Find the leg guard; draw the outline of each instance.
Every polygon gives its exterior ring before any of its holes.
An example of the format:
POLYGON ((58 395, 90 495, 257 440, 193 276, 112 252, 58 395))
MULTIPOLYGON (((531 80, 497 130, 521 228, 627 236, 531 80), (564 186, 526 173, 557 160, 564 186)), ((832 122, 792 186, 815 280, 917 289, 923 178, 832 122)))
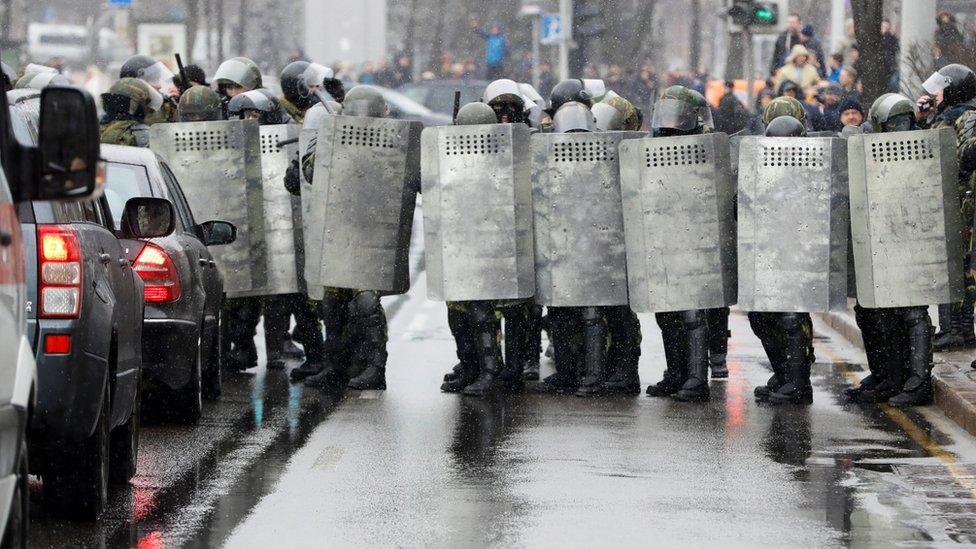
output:
POLYGON ((359 373, 349 381, 348 386, 353 389, 362 390, 386 390, 385 374, 387 358, 387 322, 378 292, 368 290, 357 293, 349 305, 350 322, 354 327, 356 356, 361 361, 359 373))
POLYGON ((773 313, 778 316, 777 329, 779 343, 783 350, 785 358, 785 369, 786 383, 769 395, 769 402, 775 404, 791 403, 796 404, 812 404, 812 389, 810 381, 810 370, 813 360, 811 351, 812 345, 812 321, 807 313, 773 313))
POLYGON ((933 397, 933 392, 931 379, 932 357, 930 319, 926 307, 912 307, 903 309, 902 315, 908 345, 907 354, 907 368, 908 378, 899 394, 888 400, 889 404, 896 406, 910 406, 931 404, 933 397))
POLYGON ((629 306, 605 307, 604 312, 610 337, 610 347, 608 353, 608 367, 612 369, 613 373, 604 385, 608 392, 635 395, 640 393, 640 381, 638 372, 642 338, 640 320, 629 306))
POLYGON ((678 313, 681 322, 685 351, 686 380, 678 392, 673 395, 677 400, 688 401, 705 401, 709 399, 708 374, 709 365, 708 358, 708 329, 705 310, 691 310, 678 313))
POLYGON ((666 363, 666 369, 662 381, 647 388, 647 395, 652 396, 669 396, 677 392, 687 380, 687 346, 684 339, 682 320, 680 312, 668 312, 666 313, 657 313, 655 317, 662 334, 666 363))
POLYGON ((600 394, 603 390, 603 385, 607 377, 607 361, 608 335, 607 322, 600 307, 584 307, 581 312, 583 327, 584 355, 584 375, 576 396, 590 396, 600 394))
POLYGON ((465 388, 463 394, 471 396, 486 396, 502 389, 501 373, 503 368, 501 353, 498 343, 498 337, 497 322, 493 305, 488 301, 475 301, 470 303, 469 312, 469 321, 475 349, 479 365, 479 374, 476 380, 465 388))
POLYGON ((728 341, 731 334, 729 327, 729 315, 731 310, 727 307, 710 309, 706 311, 708 328, 709 348, 709 361, 712 377, 719 379, 728 377, 727 362, 728 341))

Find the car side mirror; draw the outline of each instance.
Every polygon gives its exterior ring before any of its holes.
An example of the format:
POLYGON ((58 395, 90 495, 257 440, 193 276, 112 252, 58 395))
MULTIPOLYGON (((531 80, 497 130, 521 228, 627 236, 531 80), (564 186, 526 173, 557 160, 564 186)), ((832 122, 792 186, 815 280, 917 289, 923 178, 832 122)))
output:
POLYGON ((101 181, 99 177, 99 128, 94 99, 85 90, 69 87, 49 87, 41 91, 38 147, 39 169, 38 177, 39 185, 33 198, 43 200, 78 199, 88 197, 100 189, 101 181))
POLYGON ((175 212, 171 203, 167 199, 144 197, 136 197, 127 201, 122 217, 121 238, 142 239, 156 238, 170 235, 175 229, 175 212))
POLYGON ((209 221, 195 226, 195 232, 202 242, 207 246, 214 246, 231 244, 236 240, 237 232, 236 226, 231 223, 223 221, 209 221))

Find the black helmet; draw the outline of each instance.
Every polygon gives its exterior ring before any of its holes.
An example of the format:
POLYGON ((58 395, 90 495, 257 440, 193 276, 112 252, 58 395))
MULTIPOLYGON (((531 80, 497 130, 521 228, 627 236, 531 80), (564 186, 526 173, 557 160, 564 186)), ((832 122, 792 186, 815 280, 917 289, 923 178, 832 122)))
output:
POLYGON ((592 96, 586 89, 585 83, 580 79, 569 79, 559 82, 552 90, 550 96, 550 107, 548 112, 553 115, 562 105, 568 102, 576 102, 581 103, 588 107, 592 107, 592 96))
POLYGON ((940 106, 947 107, 967 102, 976 96, 976 74, 966 66, 959 64, 950 64, 940 69, 922 84, 925 91, 931 94, 943 92, 943 100, 940 106))
POLYGON ((788 115, 784 115, 775 118, 767 125, 765 133, 766 137, 802 137, 807 135, 805 126, 797 118, 788 115))
POLYGON ((173 82, 174 75, 165 64, 150 57, 145 55, 135 55, 126 60, 120 70, 119 78, 138 78, 148 83, 158 90, 163 90, 173 82))
POLYGON ((290 102, 300 109, 305 110, 311 107, 316 101, 315 95, 311 94, 304 80, 303 75, 309 64, 307 61, 296 61, 287 65, 280 74, 280 82, 284 97, 290 102))
POLYGON ((255 112, 261 125, 276 124, 284 123, 280 105, 272 93, 264 89, 256 89, 239 94, 230 99, 228 106, 228 117, 232 119, 238 118, 243 119, 247 118, 248 111, 255 112))

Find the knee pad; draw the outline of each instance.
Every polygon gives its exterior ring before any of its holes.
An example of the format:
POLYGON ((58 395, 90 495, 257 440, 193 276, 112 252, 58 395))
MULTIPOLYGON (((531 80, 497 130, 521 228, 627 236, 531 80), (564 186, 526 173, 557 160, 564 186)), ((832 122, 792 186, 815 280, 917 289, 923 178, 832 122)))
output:
POLYGON ((782 313, 778 315, 781 328, 787 333, 802 332, 806 324, 806 319, 803 313, 782 313))
POLYGON ((349 310, 351 315, 355 317, 365 318, 374 315, 381 310, 381 305, 380 298, 377 292, 373 291, 364 291, 357 294, 349 303, 349 310))

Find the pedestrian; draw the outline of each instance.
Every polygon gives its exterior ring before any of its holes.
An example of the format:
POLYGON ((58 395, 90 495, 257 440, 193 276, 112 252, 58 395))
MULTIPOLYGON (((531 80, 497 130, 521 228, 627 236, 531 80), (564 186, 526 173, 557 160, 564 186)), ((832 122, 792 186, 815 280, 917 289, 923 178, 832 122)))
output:
POLYGON ((860 100, 860 91, 858 70, 850 66, 845 66, 841 71, 839 79, 842 95, 845 97, 854 97, 860 100))
POLYGON ((829 83, 838 84, 840 79, 840 74, 843 68, 843 63, 844 59, 843 54, 837 53, 832 54, 828 62, 827 79, 829 83))
POLYGON ((887 90, 893 93, 898 91, 899 77, 899 57, 900 49, 899 38, 894 34, 892 25, 889 19, 883 17, 881 27, 881 41, 880 45, 881 53, 881 62, 887 85, 887 90))
POLYGON ((826 87, 822 95, 823 98, 821 111, 823 120, 823 124, 826 130, 838 132, 842 130, 844 125, 841 121, 841 103, 843 94, 840 86, 832 84, 826 87))
POLYGON ((841 129, 845 126, 859 126, 863 124, 865 119, 865 114, 861 103, 855 96, 845 96, 839 103, 837 109, 841 129))
POLYGON ((800 44, 800 32, 803 26, 800 15, 793 13, 788 16, 786 30, 779 35, 776 40, 771 64, 769 74, 776 74, 779 69, 786 63, 787 59, 795 45, 800 44))
POLYGON ((808 50, 815 60, 817 68, 821 78, 826 78, 826 63, 823 46, 819 39, 815 37, 814 27, 809 24, 805 24, 801 30, 800 35, 800 43, 808 50))
POLYGON ((799 85, 801 89, 805 90, 814 86, 820 81, 820 75, 808 49, 800 43, 793 47, 785 65, 782 66, 776 74, 776 82, 779 84, 787 80, 793 81, 799 85))
POLYGON ((724 93, 715 112, 714 120, 715 124, 715 130, 724 133, 731 135, 743 129, 749 122, 750 114, 748 110, 734 93, 734 83, 726 80, 725 85, 724 93))
POLYGON ((968 61, 966 53, 965 43, 965 39, 959 29, 955 15, 949 12, 940 12, 937 17, 937 28, 934 34, 934 45, 939 48, 949 64, 962 63, 968 61))
POLYGON ((507 36, 502 31, 501 26, 497 24, 493 25, 487 33, 477 28, 477 22, 472 21, 472 27, 476 33, 486 41, 485 50, 485 61, 486 65, 485 74, 485 79, 491 81, 501 78, 504 74, 505 70, 505 64, 509 55, 509 44, 507 36))

